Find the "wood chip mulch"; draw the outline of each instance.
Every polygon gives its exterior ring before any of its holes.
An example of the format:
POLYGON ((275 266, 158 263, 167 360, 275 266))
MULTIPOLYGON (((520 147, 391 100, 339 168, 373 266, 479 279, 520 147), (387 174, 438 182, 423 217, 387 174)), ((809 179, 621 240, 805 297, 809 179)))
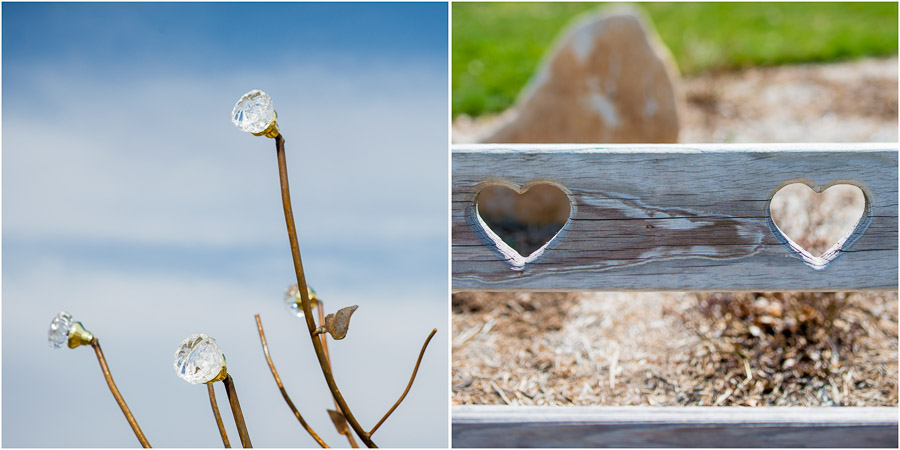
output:
POLYGON ((459 293, 453 295, 453 404, 570 405, 667 405, 822 406, 827 405, 896 406, 898 397, 897 292, 883 293, 732 293, 710 294, 674 293, 459 293))

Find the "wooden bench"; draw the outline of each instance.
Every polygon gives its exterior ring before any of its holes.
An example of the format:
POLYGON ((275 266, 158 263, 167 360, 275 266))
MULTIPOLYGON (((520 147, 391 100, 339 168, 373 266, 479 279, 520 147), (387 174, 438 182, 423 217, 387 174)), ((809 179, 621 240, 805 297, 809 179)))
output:
MULTIPOLYGON (((710 145, 457 145, 452 148, 452 290, 463 291, 821 291, 896 290, 898 285, 898 152, 895 144, 710 145), (853 184, 862 190, 867 204, 857 229, 821 257, 814 257, 780 233, 769 214, 769 201, 782 186, 801 181, 819 192, 835 184, 853 184), (529 256, 520 256, 485 226, 476 209, 477 194, 487 186, 502 185, 523 192, 536 183, 557 185, 570 199, 570 219, 549 243, 529 256)), ((576 407, 453 406, 452 430, 454 447, 725 446, 898 447, 897 407, 742 408, 738 407, 576 407)))

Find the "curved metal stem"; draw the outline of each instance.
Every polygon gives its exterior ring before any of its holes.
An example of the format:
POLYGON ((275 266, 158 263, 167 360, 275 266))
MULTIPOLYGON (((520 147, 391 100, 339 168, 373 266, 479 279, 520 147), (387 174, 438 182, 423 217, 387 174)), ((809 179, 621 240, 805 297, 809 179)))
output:
POLYGON ((323 448, 330 448, 325 443, 307 423, 294 405, 285 389, 272 360, 270 354, 259 314, 255 314, 255 318, 257 323, 258 331, 268 365, 278 387, 286 403, 300 423, 316 442, 323 448))
POLYGON ((403 393, 391 408, 373 428, 369 431, 369 435, 373 435, 375 432, 400 404, 408 393, 414 381, 425 351, 430 341, 437 331, 436 327, 431 332, 421 348, 420 352, 410 379, 403 393))
POLYGON ((241 407, 237 395, 231 375, 229 373, 222 382, 225 386, 231 409, 243 448, 252 448, 252 446, 243 416, 241 407))
POLYGON ((306 322, 311 340, 320 365, 321 370, 334 399, 350 425, 366 446, 372 448, 377 447, 368 434, 353 415, 336 384, 321 341, 316 335, 316 324, 312 314, 308 290, 299 249, 298 239, 294 222, 290 197, 283 136, 279 134, 275 139, 283 207, 293 261, 306 322))
MULTIPOLYGON (((345 427, 339 427, 338 432, 346 436, 347 439, 352 448, 358 448, 358 445, 355 440, 352 433, 348 432, 345 427)), ((330 357, 327 340, 327 334, 324 333, 320 335, 322 341, 324 352, 330 368, 331 368, 330 357)), ((318 323, 320 324, 324 324, 324 303, 320 298, 317 305, 318 323)), ((334 404, 337 411, 343 415, 339 406, 335 400, 334 404)))
POLYGON ((112 377, 101 348, 97 338, 92 338, 91 343, 101 367, 105 379, 111 392, 143 448, 151 448, 149 443, 124 400, 119 391, 112 377))
POLYGON ((226 430, 222 421, 216 399, 215 394, 213 383, 207 384, 210 401, 212 410, 225 448, 231 448, 230 442, 227 436, 226 430))

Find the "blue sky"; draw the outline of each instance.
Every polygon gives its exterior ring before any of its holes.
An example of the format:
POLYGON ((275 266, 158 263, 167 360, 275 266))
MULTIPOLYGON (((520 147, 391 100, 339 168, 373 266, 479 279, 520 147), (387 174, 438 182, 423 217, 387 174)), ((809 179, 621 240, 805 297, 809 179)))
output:
MULTIPOLYGON (((280 203, 273 140, 241 133, 229 122, 232 105, 246 90, 264 89, 273 97, 286 143, 294 208, 307 277, 325 301, 327 312, 358 303, 348 338, 331 345, 338 384, 362 424, 372 426, 402 391, 422 342, 432 328, 439 328, 408 398, 375 435, 380 446, 447 446, 448 412, 447 4, 53 3, 4 3, 2 7, 2 254, 3 446, 131 447, 138 444, 106 387, 91 349, 51 350, 45 342, 49 321, 60 309, 69 311, 100 339, 119 387, 153 446, 221 446, 204 388, 180 381, 172 369, 172 355, 183 338, 200 331, 215 337, 227 356, 255 447, 314 445, 284 405, 262 356, 252 314, 261 314, 276 365, 299 410, 331 446, 346 445, 333 431, 325 409, 333 407, 301 323, 282 309, 281 294, 294 277, 280 203), (93 419, 79 424, 62 404, 82 404, 93 419)), ((230 418, 221 390, 219 402, 226 419, 230 418)), ((233 443, 238 439, 232 423, 226 421, 233 443)))
POLYGON ((130 3, 89 3, 85 4, 31 3, 4 4, 4 14, 11 14, 16 19, 3 22, 4 58, 17 62, 43 62, 49 59, 61 59, 84 64, 103 64, 107 68, 124 69, 156 67, 162 62, 172 65, 183 64, 186 71, 201 68, 197 61, 218 64, 236 63, 238 58, 279 63, 298 59, 343 57, 373 59, 394 58, 404 60, 427 58, 438 64, 446 62, 440 56, 446 53, 446 5, 397 3, 130 3))

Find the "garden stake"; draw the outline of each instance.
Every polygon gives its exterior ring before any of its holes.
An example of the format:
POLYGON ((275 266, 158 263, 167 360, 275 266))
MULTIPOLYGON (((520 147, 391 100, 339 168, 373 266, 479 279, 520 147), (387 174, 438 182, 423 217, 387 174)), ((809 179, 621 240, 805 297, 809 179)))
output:
POLYGON ((289 241, 305 318, 309 332, 320 367, 333 397, 349 424, 367 447, 373 448, 377 447, 369 435, 362 427, 353 415, 336 384, 321 341, 316 335, 316 324, 312 315, 311 306, 300 254, 298 240, 293 218, 288 181, 283 135, 278 134, 275 138, 282 200, 289 241))
POLYGON ((218 428, 225 448, 231 448, 229 440, 227 436, 226 430, 222 421, 216 400, 214 387, 212 383, 207 384, 210 401, 211 405, 218 428))
POLYGON ((231 375, 228 373, 222 381, 225 386, 226 391, 243 448, 252 448, 248 432, 243 417, 242 411, 240 405, 231 375))
MULTIPOLYGON (((357 306, 343 308, 322 318, 322 305, 319 301, 320 327, 312 316, 312 306, 309 287, 306 282, 292 210, 284 144, 284 139, 277 124, 277 116, 270 97, 264 91, 254 90, 245 94, 238 102, 232 112, 232 121, 240 130, 258 136, 273 138, 275 143, 282 203, 296 277, 301 306, 311 340, 323 375, 333 398, 337 411, 328 411, 339 433, 347 435, 352 447, 356 445, 345 425, 349 425, 367 447, 374 448, 378 446, 372 441, 371 436, 404 399, 414 380, 425 349, 436 331, 432 331, 421 350, 409 383, 401 396, 370 433, 365 431, 353 415, 335 382, 327 349, 327 337, 318 338, 319 334, 329 333, 336 339, 343 339, 347 332, 350 318, 357 306)), ((257 314, 257 323, 267 360, 286 401, 303 424, 302 419, 285 392, 269 355, 260 320, 257 314)))
MULTIPOLYGON (((339 433, 345 435, 352 448, 358 448, 358 445, 355 440, 352 433, 344 426, 342 431, 336 424, 339 433)), ((325 322, 324 315, 324 304, 321 299, 317 299, 317 304, 319 323, 322 324, 325 322)), ((330 361, 330 357, 327 340, 327 336, 323 334, 321 338, 325 354, 329 367, 331 367, 330 361)), ((340 407, 336 401, 333 401, 337 412, 343 417, 340 407)), ((346 418, 344 418, 344 422, 346 422, 346 418)))
POLYGON ((432 331, 424 343, 421 349, 412 374, 407 386, 402 394, 392 407, 372 429, 368 434, 372 435, 399 405, 402 402, 409 391, 415 379, 420 364, 425 351, 430 341, 437 331, 436 327, 432 331))
POLYGON ((105 379, 111 392, 141 444, 143 448, 152 448, 145 437, 142 431, 120 393, 112 377, 98 340, 95 336, 90 342, 95 352, 103 373, 105 379))
POLYGON ((276 383, 285 401, 300 423, 304 428, 322 448, 330 448, 324 442, 307 423, 294 405, 282 383, 277 371, 271 358, 261 321, 259 314, 256 314, 255 317, 260 338, 265 356, 276 383))
POLYGON ((242 446, 247 449, 252 447, 232 377, 228 372, 225 356, 214 339, 204 334, 193 334, 183 341, 176 351, 174 367, 177 375, 190 384, 207 384, 211 404, 216 421, 225 446, 230 446, 218 409, 213 386, 215 382, 222 381, 225 388, 242 446))

